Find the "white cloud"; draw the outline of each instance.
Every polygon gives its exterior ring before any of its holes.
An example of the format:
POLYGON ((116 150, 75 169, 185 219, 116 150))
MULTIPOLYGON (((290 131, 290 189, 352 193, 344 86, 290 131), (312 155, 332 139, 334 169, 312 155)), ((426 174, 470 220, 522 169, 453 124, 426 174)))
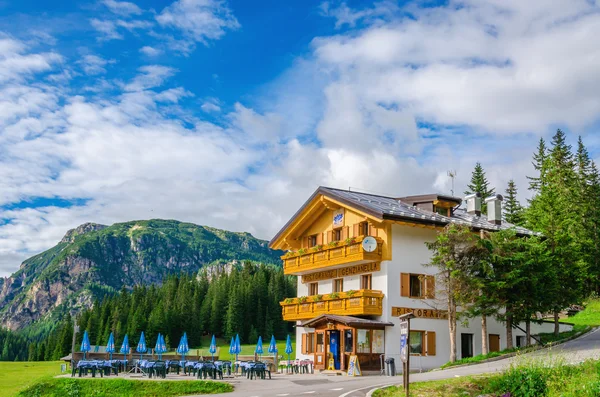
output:
POLYGON ((21 79, 36 73, 50 70, 54 65, 62 61, 62 56, 53 52, 48 52, 33 54, 24 54, 26 47, 23 43, 7 37, 0 36, 0 83, 6 82, 15 79, 21 79))
POLYGON ((394 13, 399 11, 399 7, 394 3, 390 1, 384 1, 382 2, 376 2, 372 7, 359 10, 354 10, 347 6, 346 2, 342 2, 339 6, 334 6, 329 2, 323 2, 320 7, 323 15, 335 18, 336 22, 335 27, 340 28, 346 25, 350 27, 354 27, 358 21, 364 20, 371 21, 376 18, 391 17, 394 13))
POLYGON ((139 51, 145 55, 151 57, 153 57, 161 55, 163 52, 163 51, 154 47, 150 46, 143 46, 139 51))
POLYGON ((220 112, 221 110, 221 106, 220 101, 216 98, 206 98, 204 102, 201 106, 201 110, 207 113, 220 112))
POLYGON ((122 16, 137 15, 141 14, 143 11, 135 4, 131 2, 124 1, 108 0, 102 0, 103 4, 110 9, 110 11, 114 13, 122 16))
POLYGON ((87 54, 78 62, 81 66, 85 73, 89 75, 94 75, 103 74, 107 72, 105 66, 109 64, 113 64, 117 61, 113 60, 107 60, 99 56, 91 54, 87 54))
POLYGON ((225 1, 219 0, 177 0, 169 6, 162 10, 160 14, 155 17, 160 25, 177 29, 181 34, 188 47, 190 45, 189 40, 206 44, 208 41, 219 39, 225 34, 227 30, 233 30, 238 29, 240 25, 225 1))
POLYGON ((90 21, 91 26, 103 35, 98 40, 114 40, 112 39, 120 40, 124 38, 118 31, 118 28, 115 21, 109 20, 101 20, 93 17, 90 21))
POLYGON ((170 67, 159 65, 148 65, 139 68, 140 73, 129 83, 124 87, 126 91, 138 91, 160 86, 168 78, 172 76, 177 71, 170 67))

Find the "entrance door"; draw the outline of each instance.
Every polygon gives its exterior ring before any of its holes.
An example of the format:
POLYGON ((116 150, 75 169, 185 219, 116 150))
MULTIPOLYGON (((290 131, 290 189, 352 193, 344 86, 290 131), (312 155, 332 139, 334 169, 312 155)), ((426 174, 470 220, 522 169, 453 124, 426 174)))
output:
POLYGON ((314 363, 316 369, 324 369, 326 363, 325 356, 325 331, 316 331, 315 355, 315 359, 314 363))
POLYGON ((500 335, 494 334, 489 334, 489 352, 496 352, 500 351, 500 335))
POLYGON ((339 371, 340 368, 340 343, 341 345, 340 336, 340 330, 330 330, 329 333, 329 352, 333 355, 334 363, 334 368, 339 371))
POLYGON ((461 358, 464 358, 473 357, 473 334, 471 334, 461 333, 461 358))

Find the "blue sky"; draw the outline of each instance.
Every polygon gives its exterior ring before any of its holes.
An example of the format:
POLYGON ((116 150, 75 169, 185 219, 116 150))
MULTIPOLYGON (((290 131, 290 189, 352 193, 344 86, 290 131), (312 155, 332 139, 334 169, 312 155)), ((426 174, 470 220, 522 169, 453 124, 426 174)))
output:
POLYGON ((540 136, 548 139, 558 127, 566 130, 572 143, 581 134, 595 159, 599 152, 600 86, 600 8, 597 1, 490 0, 408 1, 250 1, 198 0, 133 1, 103 0, 46 2, 29 0, 0 2, 0 277, 15 271, 23 259, 55 244, 68 229, 89 221, 105 224, 154 217, 177 219, 250 233, 268 240, 318 185, 358 188, 398 196, 436 191, 449 193, 448 169, 457 170, 456 192, 462 192, 476 161, 481 161, 493 185, 502 193, 509 179, 515 178, 524 202, 532 152, 540 136))

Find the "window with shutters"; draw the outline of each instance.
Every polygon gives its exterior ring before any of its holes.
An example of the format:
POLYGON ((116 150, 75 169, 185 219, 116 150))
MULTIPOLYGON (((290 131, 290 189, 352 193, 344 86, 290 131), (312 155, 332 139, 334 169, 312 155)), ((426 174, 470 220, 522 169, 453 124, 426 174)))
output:
POLYGON ((306 247, 310 248, 313 247, 317 245, 317 236, 316 234, 314 235, 308 236, 308 246, 306 247))
POLYGON ((306 352, 307 354, 311 354, 315 353, 315 349, 314 342, 315 342, 314 333, 309 333, 305 334, 307 335, 306 341, 307 343, 306 352))
POLYGON ((419 299, 431 299, 435 298, 435 276, 431 275, 417 274, 405 273, 401 273, 401 296, 419 299))
POLYGON ((368 222, 363 222, 359 224, 359 235, 368 236, 369 234, 369 227, 368 222))
POLYGON ((343 279, 334 279, 333 282, 333 292, 340 293, 338 292, 343 292, 343 279))
POLYGON ((414 274, 410 274, 409 284, 410 292, 410 297, 416 297, 420 298, 423 297, 422 292, 421 277, 418 275, 414 274))
POLYGON ((314 282, 309 284, 309 295, 313 296, 318 294, 318 282, 314 282))
POLYGON ((361 289, 370 290, 372 289, 372 276, 371 274, 361 275, 361 289))
POLYGON ((410 355, 431 356, 436 356, 436 333, 432 331, 412 330, 411 329, 409 342, 410 346, 410 355))

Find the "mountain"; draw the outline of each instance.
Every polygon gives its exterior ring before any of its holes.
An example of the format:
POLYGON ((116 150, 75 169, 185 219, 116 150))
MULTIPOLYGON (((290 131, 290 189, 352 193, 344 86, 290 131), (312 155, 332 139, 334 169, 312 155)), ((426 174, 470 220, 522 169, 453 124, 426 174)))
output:
POLYGON ((39 319, 51 319, 53 314, 68 310, 73 314, 84 308, 90 307, 96 298, 138 285, 159 284, 169 274, 194 273, 204 266, 213 263, 228 263, 247 260, 279 265, 282 252, 269 249, 266 241, 257 239, 248 233, 238 233, 171 220, 154 219, 121 223, 110 226, 87 223, 69 231, 56 246, 24 261, 19 270, 9 277, 0 280, 0 327, 19 330, 39 319))

